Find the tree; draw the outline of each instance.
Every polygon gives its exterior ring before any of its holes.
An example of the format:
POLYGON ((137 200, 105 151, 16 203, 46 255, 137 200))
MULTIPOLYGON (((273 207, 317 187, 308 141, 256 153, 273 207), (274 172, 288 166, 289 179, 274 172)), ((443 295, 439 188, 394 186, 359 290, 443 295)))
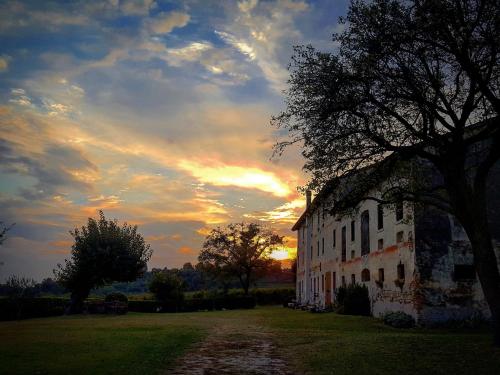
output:
POLYGON ((333 202, 342 211, 342 196, 352 202, 373 198, 387 204, 403 201, 431 205, 452 214, 460 221, 471 242, 477 274, 492 314, 496 345, 500 345, 500 275, 492 241, 491 228, 488 224, 488 193, 492 188, 498 196, 498 186, 489 186, 488 177, 500 157, 500 7, 496 0, 352 0, 347 17, 341 20, 346 28, 341 34, 332 36, 339 49, 329 53, 317 51, 311 46, 297 47, 290 66, 291 73, 284 112, 273 118, 272 123, 289 131, 290 138, 275 147, 278 153, 290 144, 302 143, 306 170, 312 174, 308 188, 317 189, 333 178, 338 183, 356 177, 356 184, 350 184, 351 191, 341 190, 333 202), (383 187, 381 197, 366 196, 368 187, 383 187), (426 171, 432 170, 439 178, 425 182, 426 171))
POLYGON ((154 294, 156 299, 163 302, 170 300, 175 300, 177 303, 183 300, 183 292, 185 285, 182 279, 175 273, 169 272, 171 271, 163 271, 155 272, 151 281, 149 285, 149 290, 154 294))
POLYGON ((215 228, 206 238, 198 259, 200 263, 206 264, 206 268, 211 268, 217 270, 224 275, 236 277, 240 282, 246 296, 250 286, 253 281, 264 274, 274 262, 270 257, 271 252, 284 244, 283 237, 276 234, 271 230, 265 228, 259 224, 251 223, 239 223, 237 224, 230 224, 225 228, 215 228))
POLYGON ((91 289, 116 281, 133 281, 144 274, 147 268, 147 263, 153 253, 149 245, 145 243, 143 236, 137 232, 137 226, 132 226, 125 223, 120 227, 116 220, 107 220, 101 210, 98 221, 89 217, 87 225, 77 228, 70 232, 75 241, 72 247, 70 260, 65 260, 64 266, 60 264, 54 272, 59 283, 71 292, 71 304, 69 312, 74 314, 82 311, 84 301, 88 296, 91 289))
POLYGON ((0 223, 0 244, 1 246, 6 239, 6 233, 16 224, 12 224, 9 226, 5 226, 3 222, 1 220, 0 223))

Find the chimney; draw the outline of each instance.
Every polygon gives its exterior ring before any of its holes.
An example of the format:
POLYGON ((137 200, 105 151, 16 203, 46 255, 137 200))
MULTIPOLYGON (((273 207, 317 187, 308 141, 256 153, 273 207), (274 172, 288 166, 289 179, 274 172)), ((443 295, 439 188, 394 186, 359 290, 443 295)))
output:
POLYGON ((306 209, 308 209, 310 207, 311 203, 311 192, 312 191, 308 190, 306 192, 306 209))

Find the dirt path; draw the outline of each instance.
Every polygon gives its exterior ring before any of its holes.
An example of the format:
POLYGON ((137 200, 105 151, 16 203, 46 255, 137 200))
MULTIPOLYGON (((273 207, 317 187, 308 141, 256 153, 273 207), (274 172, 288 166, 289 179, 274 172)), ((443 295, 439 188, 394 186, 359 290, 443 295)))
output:
POLYGON ((167 374, 178 375, 204 375, 227 374, 250 375, 265 374, 288 375, 292 374, 289 370, 287 365, 280 356, 272 340, 272 335, 258 326, 247 324, 240 326, 224 323, 216 325, 206 339, 195 348, 187 353, 179 362, 178 366, 173 370, 167 372, 167 374))

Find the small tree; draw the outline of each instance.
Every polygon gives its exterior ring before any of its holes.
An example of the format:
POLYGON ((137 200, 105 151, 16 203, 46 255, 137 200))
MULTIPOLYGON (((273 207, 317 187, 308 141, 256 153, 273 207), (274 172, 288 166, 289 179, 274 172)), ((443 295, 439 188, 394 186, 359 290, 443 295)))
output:
POLYGON ((68 313, 78 313, 82 311, 84 301, 88 296, 91 289, 116 281, 126 282, 135 280, 146 272, 147 263, 152 254, 150 246, 146 244, 142 235, 137 232, 137 226, 131 226, 126 223, 119 227, 117 220, 107 220, 101 210, 98 221, 89 217, 87 225, 70 232, 75 241, 72 247, 70 260, 65 260, 64 266, 60 264, 54 272, 59 283, 71 292, 71 304, 68 313))
POLYGON ((239 280, 246 296, 252 282, 266 273, 273 263, 270 254, 284 244, 283 237, 276 234, 271 230, 265 228, 259 224, 252 223, 248 224, 244 223, 230 224, 225 228, 219 228, 215 229, 207 236, 202 249, 198 258, 200 262, 206 264, 206 268, 211 268, 218 271, 223 275, 236 277, 239 280))
POLYGON ((159 272, 155 272, 151 281, 149 287, 150 292, 154 294, 155 298, 159 301, 165 302, 169 300, 175 301, 178 308, 179 303, 183 300, 184 296, 183 292, 185 287, 183 280, 176 274, 168 271, 161 271, 159 272))

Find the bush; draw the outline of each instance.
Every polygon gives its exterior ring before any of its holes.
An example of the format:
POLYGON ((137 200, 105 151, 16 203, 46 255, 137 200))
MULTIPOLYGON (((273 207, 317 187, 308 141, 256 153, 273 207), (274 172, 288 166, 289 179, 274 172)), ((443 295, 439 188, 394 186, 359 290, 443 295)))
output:
POLYGON ((397 328, 411 328, 415 326, 415 321, 413 317, 403 312, 388 312, 383 316, 383 320, 384 324, 397 328))
POLYGON ((354 284, 356 285, 350 285, 346 287, 339 287, 336 291, 336 300, 337 306, 336 311, 339 313, 349 315, 354 315, 371 316, 371 306, 369 297, 368 288, 364 285, 354 284))
MULTIPOLYGON (((282 305, 291 301, 296 296, 294 288, 267 288, 263 289, 254 289, 250 290, 249 295, 255 299, 257 305, 282 305)), ((232 297, 236 296, 240 297, 244 297, 243 291, 238 289, 239 290, 231 290, 228 295, 232 297)))
POLYGON ((127 296, 121 293, 117 292, 113 293, 111 293, 106 295, 105 300, 105 302, 117 302, 128 303, 128 299, 127 296))
POLYGON ((0 298, 0 320, 12 320, 54 316, 63 315, 66 307, 69 303, 69 299, 42 297, 44 298, 20 298, 16 299, 4 298, 0 298))
POLYGON ((183 282, 178 276, 167 272, 157 272, 153 274, 153 277, 149 285, 150 292, 154 294, 155 298, 159 301, 168 301, 170 300, 181 301, 184 299, 183 286, 184 288, 183 282))
POLYGON ((138 312, 146 312, 150 313, 159 312, 180 312, 209 311, 227 309, 249 309, 255 307, 255 298, 248 296, 246 297, 230 296, 214 298, 194 298, 178 302, 177 300, 155 301, 143 301, 137 300, 133 301, 129 301, 129 311, 138 312))

